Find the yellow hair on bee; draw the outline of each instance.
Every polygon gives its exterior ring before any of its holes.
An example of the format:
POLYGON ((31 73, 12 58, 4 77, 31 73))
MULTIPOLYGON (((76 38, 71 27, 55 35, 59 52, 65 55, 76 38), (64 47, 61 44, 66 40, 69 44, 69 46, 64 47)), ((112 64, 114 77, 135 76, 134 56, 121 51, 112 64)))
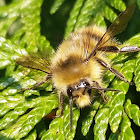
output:
MULTIPOLYGON (((94 26, 92 27, 87 27, 79 30, 73 33, 65 40, 60 44, 55 56, 53 57, 52 62, 51 68, 52 68, 54 75, 52 76, 52 80, 56 89, 57 89, 67 96, 67 87, 70 85, 74 85, 80 81, 81 79, 90 79, 90 81, 88 80, 88 81, 92 86, 92 81, 96 81, 101 87, 102 85, 102 75, 104 72, 105 68, 100 64, 93 58, 92 58, 86 63, 83 62, 89 55, 98 42, 105 32, 105 29, 100 27, 94 26)), ((105 60, 105 62, 109 65, 111 64, 110 63, 106 58, 105 54, 102 52, 96 53, 96 57, 100 58, 101 60, 105 60)), ((115 46, 119 43, 112 39, 113 40, 110 40, 102 46, 102 47, 110 45, 115 46)), ((85 101, 86 103, 86 97, 87 99, 87 103, 84 104, 91 104, 90 103, 90 99, 86 96, 84 97, 83 98, 84 100, 82 101, 82 97, 81 99, 79 96, 78 103, 76 104, 81 104, 79 103, 85 101)), ((82 104, 83 105, 84 103, 80 103, 82 104)))
POLYGON ((81 79, 85 77, 92 77, 94 81, 95 80, 99 82, 101 77, 102 69, 100 65, 96 61, 90 60, 88 64, 87 65, 83 63, 83 60, 90 54, 92 50, 95 46, 104 33, 106 31, 102 29, 104 28, 100 28, 96 26, 92 26, 94 27, 89 27, 85 28, 73 33, 64 41, 60 45, 56 53, 56 54, 52 60, 52 65, 53 73, 55 73, 56 74, 52 77, 53 81, 55 87, 60 90, 65 92, 65 87, 66 89, 67 85, 72 84, 77 82, 81 79))
POLYGON ((76 100, 76 104, 81 108, 82 108, 91 104, 91 100, 88 94, 84 94, 86 95, 83 95, 77 98, 76 100))

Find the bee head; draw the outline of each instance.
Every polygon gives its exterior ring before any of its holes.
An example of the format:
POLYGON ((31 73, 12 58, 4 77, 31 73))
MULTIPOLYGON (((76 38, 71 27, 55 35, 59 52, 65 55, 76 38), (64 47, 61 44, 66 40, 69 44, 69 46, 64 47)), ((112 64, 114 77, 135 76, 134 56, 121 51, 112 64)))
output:
POLYGON ((84 80, 80 80, 79 83, 77 83, 73 85, 69 85, 67 89, 67 95, 70 97, 68 98, 72 97, 72 99, 76 102, 77 106, 80 106, 78 107, 82 108, 91 104, 91 97, 90 99, 91 89, 89 88, 90 86, 90 84, 87 80, 83 79, 84 80))

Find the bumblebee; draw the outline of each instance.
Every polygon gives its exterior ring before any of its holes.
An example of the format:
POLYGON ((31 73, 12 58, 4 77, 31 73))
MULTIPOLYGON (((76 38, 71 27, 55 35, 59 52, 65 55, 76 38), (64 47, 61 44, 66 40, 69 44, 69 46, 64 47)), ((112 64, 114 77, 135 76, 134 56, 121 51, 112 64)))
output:
POLYGON ((93 100, 93 96, 89 90, 98 90, 101 95, 103 102, 106 102, 106 97, 105 99, 104 91, 119 91, 114 89, 103 88, 103 83, 102 78, 105 70, 109 70, 111 72, 120 79, 130 84, 133 84, 128 81, 122 74, 113 68, 110 62, 106 57, 106 53, 124 53, 135 52, 140 51, 139 47, 133 46, 127 46, 120 49, 118 48, 119 42, 114 39, 113 37, 124 30, 133 14, 135 7, 134 5, 129 7, 116 18, 116 19, 106 31, 103 27, 92 26, 86 27, 81 29, 74 32, 65 40, 60 44, 55 54, 50 61, 44 58, 37 59, 29 55, 16 59, 17 63, 25 67, 42 71, 47 73, 43 81, 36 84, 33 88, 38 86, 51 79, 54 86, 57 90, 59 96, 60 110, 60 117, 63 113, 63 96, 68 96, 69 100, 70 110, 70 130, 72 130, 72 110, 73 102, 75 102, 78 107, 82 108, 90 105, 93 100))

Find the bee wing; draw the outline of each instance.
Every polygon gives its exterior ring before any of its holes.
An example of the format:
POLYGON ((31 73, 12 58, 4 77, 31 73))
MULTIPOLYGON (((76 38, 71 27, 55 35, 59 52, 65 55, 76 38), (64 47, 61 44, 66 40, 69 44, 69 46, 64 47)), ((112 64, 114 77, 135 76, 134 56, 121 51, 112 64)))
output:
POLYGON ((35 56, 25 55, 27 56, 23 56, 15 60, 16 63, 24 67, 25 67, 41 71, 47 73, 51 73, 51 71, 49 67, 50 67, 50 65, 49 60, 44 57, 39 55, 40 56, 36 55, 35 56))
POLYGON ((110 26, 102 37, 96 45, 86 60, 87 61, 93 56, 94 56, 97 49, 98 48, 102 46, 104 44, 114 36, 122 32, 126 27, 133 14, 135 9, 135 5, 131 5, 133 6, 128 7, 124 12, 120 13, 118 17, 116 19, 110 26))

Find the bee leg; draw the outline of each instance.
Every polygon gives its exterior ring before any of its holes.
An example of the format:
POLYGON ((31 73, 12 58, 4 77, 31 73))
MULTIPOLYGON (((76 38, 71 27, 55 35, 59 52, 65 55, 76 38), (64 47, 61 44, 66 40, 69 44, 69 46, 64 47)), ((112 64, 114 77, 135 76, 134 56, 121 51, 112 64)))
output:
MULTIPOLYGON (((107 102, 107 98, 106 100, 104 92, 103 90, 99 90, 101 94, 102 101, 105 103, 107 102)), ((101 87, 98 82, 94 81, 92 82, 94 83, 96 87, 101 88, 101 87)))
POLYGON ((105 46, 97 48, 97 51, 110 52, 114 53, 118 53, 119 51, 119 49, 115 46, 105 46))
POLYGON ((69 97, 69 101, 70 113, 70 133, 72 130, 72 124, 73 112, 72 108, 73 106, 73 101, 72 96, 69 97))
POLYGON ((108 65, 107 63, 100 59, 101 58, 96 57, 95 59, 96 59, 98 63, 102 65, 102 66, 106 68, 117 76, 117 77, 125 82, 130 83, 128 84, 133 85, 133 83, 128 81, 129 80, 125 79, 125 77, 119 72, 113 68, 108 65))
POLYGON ((140 47, 139 49, 137 46, 127 46, 122 48, 118 51, 121 53, 127 53, 132 52, 136 52, 140 51, 140 47))
POLYGON ((63 94, 64 93, 60 92, 59 97, 59 103, 60 115, 58 116, 54 116, 57 118, 62 116, 63 114, 63 94))
POLYGON ((32 87, 28 88, 23 88, 19 91, 21 92, 22 91, 34 89, 41 85, 47 81, 51 78, 50 75, 47 74, 42 81, 41 81, 37 83, 32 87))
POLYGON ((72 130, 73 125, 72 127, 73 122, 72 124, 73 120, 72 122, 73 114, 73 109, 72 111, 73 105, 73 96, 72 92, 74 91, 70 90, 71 91, 67 92, 69 98, 69 102, 70 112, 70 133, 72 130))
POLYGON ((103 46, 105 47, 101 47, 97 48, 97 51, 112 52, 115 53, 123 53, 136 52, 140 51, 140 48, 136 47, 138 46, 127 46, 123 47, 120 49, 115 46, 103 46))
POLYGON ((60 118, 63 114, 63 93, 61 91, 60 96, 60 118))

